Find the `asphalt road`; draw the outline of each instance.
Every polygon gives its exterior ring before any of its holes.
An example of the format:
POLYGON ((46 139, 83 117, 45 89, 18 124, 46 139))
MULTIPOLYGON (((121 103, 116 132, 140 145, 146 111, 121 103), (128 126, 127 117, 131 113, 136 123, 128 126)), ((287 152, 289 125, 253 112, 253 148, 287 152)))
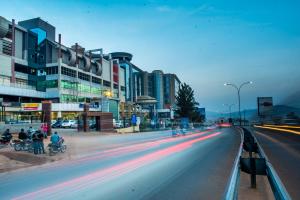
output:
POLYGON ((285 132, 269 130, 258 128, 256 128, 255 135, 257 139, 264 151, 266 155, 275 169, 286 188, 292 199, 300 199, 300 191, 299 187, 300 183, 300 135, 285 132))
POLYGON ((130 143, 121 147, 92 152, 84 157, 69 161, 61 161, 37 167, 0 174, 0 187, 1 199, 112 199, 215 199, 221 199, 228 181, 234 160, 237 153, 240 142, 240 135, 236 130, 227 128, 207 131, 196 132, 183 136, 173 137, 165 135, 154 134, 141 142, 134 144, 130 143))

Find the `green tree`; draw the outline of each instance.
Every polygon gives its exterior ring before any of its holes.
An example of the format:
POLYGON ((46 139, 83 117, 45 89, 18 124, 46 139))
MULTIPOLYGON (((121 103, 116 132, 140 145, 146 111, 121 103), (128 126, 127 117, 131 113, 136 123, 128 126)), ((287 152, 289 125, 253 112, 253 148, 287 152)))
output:
POLYGON ((177 104, 176 114, 180 117, 186 117, 190 119, 190 120, 194 120, 196 115, 196 106, 200 104, 196 102, 194 96, 194 92, 193 90, 188 84, 184 83, 179 86, 179 89, 176 96, 176 106, 177 104))

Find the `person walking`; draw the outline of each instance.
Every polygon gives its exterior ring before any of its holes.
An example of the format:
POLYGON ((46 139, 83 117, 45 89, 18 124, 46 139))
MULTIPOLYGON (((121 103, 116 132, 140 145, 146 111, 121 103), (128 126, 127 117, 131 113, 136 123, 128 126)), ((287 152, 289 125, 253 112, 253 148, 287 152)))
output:
POLYGON ((39 140, 38 142, 39 146, 39 148, 38 153, 41 154, 41 153, 45 154, 44 143, 43 139, 44 141, 44 133, 43 132, 39 130, 38 132, 37 130, 37 136, 39 140))
POLYGON ((37 132, 34 132, 32 135, 33 149, 34 154, 38 154, 39 152, 39 140, 37 132))

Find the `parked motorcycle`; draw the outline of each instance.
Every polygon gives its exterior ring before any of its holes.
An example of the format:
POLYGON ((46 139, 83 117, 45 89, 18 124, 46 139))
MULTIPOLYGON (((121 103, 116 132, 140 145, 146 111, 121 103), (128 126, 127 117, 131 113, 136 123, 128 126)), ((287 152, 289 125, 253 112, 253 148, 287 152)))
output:
POLYGON ((31 153, 32 151, 33 153, 33 148, 32 141, 30 140, 13 140, 11 144, 14 147, 15 151, 27 151, 31 153))
POLYGON ((1 136, 0 139, 0 148, 4 148, 4 147, 8 146, 8 143, 9 145, 12 137, 1 136))
POLYGON ((62 137, 61 139, 58 143, 58 144, 49 143, 48 146, 49 155, 51 156, 56 154, 60 152, 63 153, 65 152, 67 148, 66 144, 64 144, 64 140, 62 137))

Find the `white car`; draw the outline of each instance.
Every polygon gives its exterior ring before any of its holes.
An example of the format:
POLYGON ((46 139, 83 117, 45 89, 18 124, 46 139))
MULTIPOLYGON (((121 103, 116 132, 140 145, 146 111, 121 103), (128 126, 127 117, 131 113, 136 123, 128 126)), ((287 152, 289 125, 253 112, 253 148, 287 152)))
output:
POLYGON ((75 123, 76 125, 76 120, 64 120, 62 123, 61 127, 64 128, 72 128, 72 125, 73 127, 75 123))

